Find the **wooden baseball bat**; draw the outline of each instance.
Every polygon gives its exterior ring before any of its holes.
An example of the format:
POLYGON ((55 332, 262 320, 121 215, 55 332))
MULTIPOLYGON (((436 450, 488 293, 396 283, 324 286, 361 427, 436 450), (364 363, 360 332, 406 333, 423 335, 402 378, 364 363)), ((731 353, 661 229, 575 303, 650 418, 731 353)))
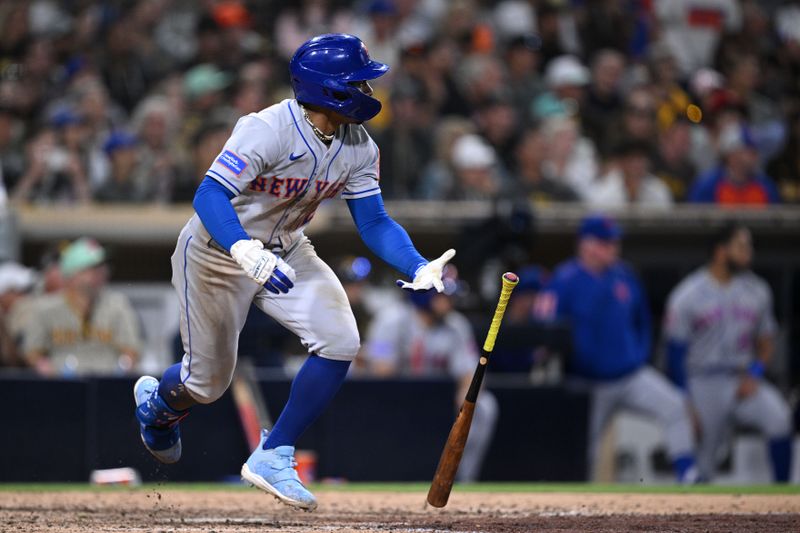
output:
POLYGON ((513 289, 519 281, 518 275, 508 272, 502 275, 502 290, 489 330, 487 334, 480 359, 464 401, 449 434, 448 438, 441 455, 439 463, 427 496, 427 502, 431 505, 439 508, 444 507, 447 503, 470 429, 476 402, 487 366, 489 357, 494 347, 497 336, 507 303, 513 289))

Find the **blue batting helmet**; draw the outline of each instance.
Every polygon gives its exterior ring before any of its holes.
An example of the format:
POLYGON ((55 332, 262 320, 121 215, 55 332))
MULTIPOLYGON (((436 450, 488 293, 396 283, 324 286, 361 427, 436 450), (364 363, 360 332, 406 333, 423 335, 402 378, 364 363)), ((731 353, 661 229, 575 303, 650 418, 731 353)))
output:
POLYGON ((363 42, 357 37, 347 34, 324 34, 311 39, 298 48, 290 62, 291 84, 297 100, 302 103, 326 108, 359 122, 367 121, 377 115, 382 106, 380 101, 362 92, 352 83, 375 79, 386 73, 389 69, 388 65, 372 60, 363 42))

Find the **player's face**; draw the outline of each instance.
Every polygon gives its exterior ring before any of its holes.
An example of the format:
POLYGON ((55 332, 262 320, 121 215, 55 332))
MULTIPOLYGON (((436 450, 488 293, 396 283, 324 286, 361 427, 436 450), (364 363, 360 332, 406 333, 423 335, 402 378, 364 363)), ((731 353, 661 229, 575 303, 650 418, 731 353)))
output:
POLYGON ((728 245, 726 250, 728 269, 732 272, 737 272, 748 269, 751 265, 753 253, 752 238, 750 231, 746 229, 741 229, 735 233, 728 245))

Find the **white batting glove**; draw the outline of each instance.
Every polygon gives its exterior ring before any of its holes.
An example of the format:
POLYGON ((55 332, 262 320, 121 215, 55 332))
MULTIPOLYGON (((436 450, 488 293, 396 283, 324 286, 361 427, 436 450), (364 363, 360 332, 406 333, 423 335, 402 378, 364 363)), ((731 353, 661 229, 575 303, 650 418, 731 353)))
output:
POLYGON ((443 269, 446 264, 456 253, 454 249, 449 249, 437 259, 429 263, 418 269, 412 282, 405 282, 401 280, 397 280, 397 285, 406 290, 419 291, 434 288, 440 293, 445 289, 442 280, 443 269))
POLYGON ((233 244, 230 251, 232 257, 242 268, 249 277, 275 294, 286 293, 293 287, 296 274, 292 267, 288 265, 285 261, 269 251, 264 249, 261 241, 255 239, 247 240, 242 239, 233 244))

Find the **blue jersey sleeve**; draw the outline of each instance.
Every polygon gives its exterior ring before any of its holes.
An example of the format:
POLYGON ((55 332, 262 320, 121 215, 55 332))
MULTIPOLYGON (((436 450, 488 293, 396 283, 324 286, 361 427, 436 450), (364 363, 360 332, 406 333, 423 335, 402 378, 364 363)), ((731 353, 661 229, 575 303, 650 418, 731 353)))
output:
POLYGON ((392 219, 386 211, 381 194, 373 194, 362 198, 347 200, 349 210, 364 243, 379 257, 398 271, 406 274, 409 278, 413 278, 417 269, 426 264, 427 260, 418 253, 405 229, 392 219))
POLYGON ((228 251, 234 243, 242 239, 246 240, 250 238, 244 230, 230 201, 235 196, 233 192, 214 179, 206 177, 201 184, 195 194, 193 202, 193 206, 204 226, 214 240, 228 251))

